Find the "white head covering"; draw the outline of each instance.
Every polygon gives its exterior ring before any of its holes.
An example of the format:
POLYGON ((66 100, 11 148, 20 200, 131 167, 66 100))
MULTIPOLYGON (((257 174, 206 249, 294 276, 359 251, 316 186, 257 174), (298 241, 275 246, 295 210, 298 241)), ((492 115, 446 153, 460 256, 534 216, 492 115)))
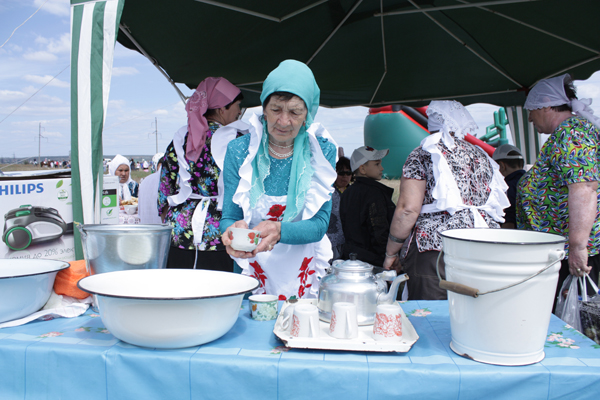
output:
POLYGON ((528 94, 524 107, 526 110, 532 110, 563 105, 569 105, 574 113, 588 120, 600 129, 600 118, 594 115, 594 111, 589 107, 592 103, 592 99, 580 99, 575 98, 571 100, 567 96, 564 89, 565 80, 570 78, 570 74, 565 74, 560 76, 542 80, 535 85, 528 94))
POLYGON ((113 159, 108 165, 109 169, 109 174, 114 176, 116 171, 120 165, 126 165, 130 168, 130 172, 128 180, 124 184, 119 181, 120 189, 120 197, 124 200, 128 200, 132 197, 128 186, 129 182, 133 182, 131 175, 131 170, 130 161, 122 155, 118 154, 113 159))
POLYGON ((432 101, 427 109, 428 121, 428 127, 430 132, 441 131, 441 141, 451 150, 454 146, 454 140, 450 132, 454 132, 454 137, 461 139, 469 132, 478 129, 478 126, 466 108, 460 103, 456 101, 432 101))
POLYGON ((432 101, 427 110, 429 131, 438 131, 421 141, 422 149, 431 154, 433 172, 435 184, 431 194, 435 199, 433 203, 422 206, 421 213, 428 213, 446 211, 453 215, 457 210, 470 209, 473 215, 475 228, 488 226, 477 210, 485 210, 496 222, 504 222, 503 209, 510 205, 505 193, 508 188, 499 170, 498 165, 484 152, 489 160, 493 170, 492 180, 489 186, 491 191, 484 206, 473 206, 464 204, 456 181, 448 163, 438 147, 440 140, 451 150, 455 148, 455 142, 450 132, 454 132, 454 137, 461 139, 470 131, 477 129, 477 125, 470 114, 462 104, 456 101, 432 101))
POLYGON ((151 163, 151 171, 156 173, 159 160, 164 156, 164 153, 162 152, 158 152, 160 153, 156 153, 152 158, 151 163))

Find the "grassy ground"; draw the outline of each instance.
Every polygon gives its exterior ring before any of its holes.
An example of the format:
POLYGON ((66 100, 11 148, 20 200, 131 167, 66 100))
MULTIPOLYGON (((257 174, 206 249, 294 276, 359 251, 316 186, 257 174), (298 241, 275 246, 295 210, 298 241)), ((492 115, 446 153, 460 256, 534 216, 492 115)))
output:
POLYGON ((396 205, 399 196, 400 180, 401 179, 395 179, 389 180, 383 179, 379 182, 385 185, 394 189, 394 192, 392 198, 393 201, 396 205))
MULTIPOLYGON (((29 164, 20 164, 12 165, 5 167, 8 164, 0 164, 0 168, 3 171, 25 171, 44 170, 48 171, 52 169, 47 168, 43 168, 29 164)), ((394 188, 394 193, 392 199, 396 204, 399 195, 400 179, 394 179, 390 180, 382 179, 380 182, 390 187, 394 188)), ((142 179, 151 174, 149 171, 137 170, 132 172, 132 179, 139 183, 142 179)))

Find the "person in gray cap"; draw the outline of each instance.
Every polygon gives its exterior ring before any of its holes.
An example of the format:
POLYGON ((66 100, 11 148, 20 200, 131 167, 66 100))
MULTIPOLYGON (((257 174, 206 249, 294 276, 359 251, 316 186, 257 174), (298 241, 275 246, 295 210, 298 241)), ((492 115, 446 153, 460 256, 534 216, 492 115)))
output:
POLYGON ((351 156, 350 165, 355 177, 355 182, 345 190, 341 197, 340 206, 340 216, 345 240, 342 253, 342 259, 349 259, 349 253, 356 253, 359 260, 381 267, 384 261, 385 250, 388 238, 390 225, 396 205, 392 202, 393 189, 378 182, 382 178, 383 168, 380 161, 388 154, 389 150, 377 150, 367 146, 363 146, 355 150, 351 156))
POLYGON ((509 144, 505 144, 498 147, 494 152, 492 157, 499 165, 500 172, 503 176, 508 187, 506 194, 510 202, 510 207, 505 209, 505 222, 501 224, 502 228, 512 229, 516 228, 516 203, 517 185, 521 177, 525 174, 524 165, 524 159, 520 150, 514 146, 509 144))

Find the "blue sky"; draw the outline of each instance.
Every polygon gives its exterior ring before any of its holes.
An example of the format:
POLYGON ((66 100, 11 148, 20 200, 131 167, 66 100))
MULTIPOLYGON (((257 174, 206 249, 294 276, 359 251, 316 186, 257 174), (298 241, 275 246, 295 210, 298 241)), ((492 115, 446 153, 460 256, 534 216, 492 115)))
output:
MULTIPOLYGON (((0 0, 0 92, 0 157, 37 157, 39 147, 42 158, 69 154, 70 144, 70 0, 0 0), (20 25, 31 16, 29 20, 12 33, 20 25), (39 140, 40 125, 43 138, 39 140)), ((146 58, 117 44, 115 51, 113 75, 103 138, 104 154, 154 154, 158 145, 158 151, 164 151, 178 128, 186 124, 186 115, 183 104, 172 87, 146 58), (157 125, 158 135, 154 134, 157 125)), ((363 126, 368 110, 364 106, 338 109, 320 109, 315 120, 326 127, 349 156, 356 147, 363 145, 363 126)), ((576 82, 579 98, 594 98, 592 108, 600 114, 600 73, 596 72, 588 81, 576 82)), ((485 127, 493 123, 493 113, 498 107, 478 103, 468 107, 480 127, 479 132, 485 134, 485 127)), ((192 91, 183 85, 178 85, 185 95, 191 95, 192 91)), ((248 118, 253 109, 248 111, 244 118, 248 118)))

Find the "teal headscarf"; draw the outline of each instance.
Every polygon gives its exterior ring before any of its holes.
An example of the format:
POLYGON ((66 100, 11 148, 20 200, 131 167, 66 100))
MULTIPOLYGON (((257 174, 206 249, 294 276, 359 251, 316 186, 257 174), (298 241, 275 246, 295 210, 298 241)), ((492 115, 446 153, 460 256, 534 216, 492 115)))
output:
MULTIPOLYGON (((305 195, 309 188, 314 171, 311 165, 311 155, 309 139, 306 131, 312 123, 319 107, 320 97, 320 90, 310 69, 306 64, 295 60, 285 60, 274 70, 268 76, 263 84, 263 88, 260 98, 262 104, 273 92, 289 92, 301 98, 304 102, 308 111, 305 125, 300 130, 294 141, 294 150, 285 211, 283 217, 284 222, 292 221, 298 214, 304 205, 305 195)), ((268 150, 268 137, 267 122, 263 119, 263 133, 261 142, 256 156, 252 162, 253 168, 252 185, 250 191, 250 207, 255 207, 258 200, 264 193, 264 181, 270 171, 270 160, 268 150)))

